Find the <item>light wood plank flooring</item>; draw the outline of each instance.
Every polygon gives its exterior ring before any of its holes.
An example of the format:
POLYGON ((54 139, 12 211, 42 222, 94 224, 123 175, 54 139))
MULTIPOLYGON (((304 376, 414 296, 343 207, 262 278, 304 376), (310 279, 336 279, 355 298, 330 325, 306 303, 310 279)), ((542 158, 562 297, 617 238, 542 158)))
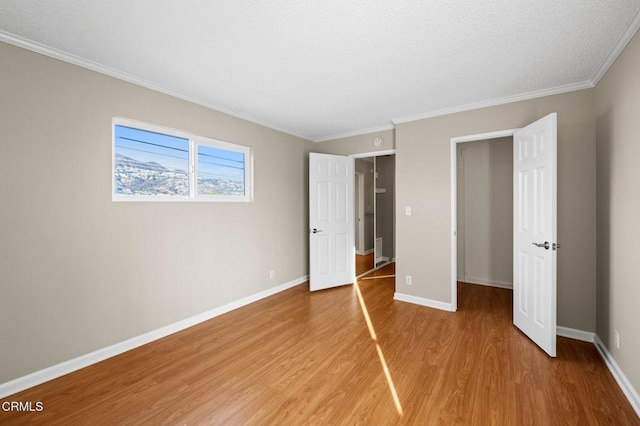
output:
POLYGON ((592 344, 558 338, 557 359, 550 359, 511 325, 511 291, 459 283, 459 312, 449 313, 393 300, 393 278, 393 263, 354 285, 310 294, 305 284, 145 346, 7 398, 12 401, 43 401, 44 411, 37 413, 0 413, 0 424, 94 425, 109 424, 229 424, 233 425, 368 424, 589 425, 640 425, 639 421, 592 344), (363 314, 358 289, 368 314, 363 314))
POLYGON ((374 261, 374 252, 364 255, 356 255, 356 277, 366 272, 371 270, 375 268, 374 261))

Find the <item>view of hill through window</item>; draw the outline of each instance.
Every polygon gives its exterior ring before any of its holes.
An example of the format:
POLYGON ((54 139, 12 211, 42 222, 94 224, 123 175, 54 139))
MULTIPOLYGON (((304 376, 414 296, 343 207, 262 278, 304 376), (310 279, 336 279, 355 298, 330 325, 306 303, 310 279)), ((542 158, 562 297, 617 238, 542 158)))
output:
POLYGON ((240 152, 231 151, 201 144, 191 146, 189 139, 124 126, 115 125, 114 166, 115 194, 125 196, 154 196, 189 197, 190 184, 189 179, 189 149, 197 149, 197 157, 195 174, 197 175, 196 186, 198 195, 245 195, 245 155, 240 152))

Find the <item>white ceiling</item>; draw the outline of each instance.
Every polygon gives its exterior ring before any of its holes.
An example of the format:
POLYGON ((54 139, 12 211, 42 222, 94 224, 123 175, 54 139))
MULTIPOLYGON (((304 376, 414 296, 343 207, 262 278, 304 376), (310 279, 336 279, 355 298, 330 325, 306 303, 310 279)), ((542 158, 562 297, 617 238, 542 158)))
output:
POLYGON ((317 141, 391 126, 392 120, 396 122, 593 86, 639 27, 640 0, 537 0, 533 1, 421 0, 396 1, 310 0, 288 1, 207 0, 0 0, 0 39, 217 109, 283 131, 317 141))

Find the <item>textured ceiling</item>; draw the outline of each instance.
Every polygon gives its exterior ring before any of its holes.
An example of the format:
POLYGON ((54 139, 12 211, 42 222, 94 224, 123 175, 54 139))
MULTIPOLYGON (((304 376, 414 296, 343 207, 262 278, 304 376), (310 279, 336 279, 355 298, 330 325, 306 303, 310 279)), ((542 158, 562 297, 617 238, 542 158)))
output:
POLYGON ((335 0, 314 1, 162 0, 0 0, 0 40, 7 41, 218 109, 311 140, 321 140, 390 125, 392 120, 400 121, 504 101, 593 86, 638 27, 640 0, 546 0, 524 1, 503 0, 371 1, 335 0))

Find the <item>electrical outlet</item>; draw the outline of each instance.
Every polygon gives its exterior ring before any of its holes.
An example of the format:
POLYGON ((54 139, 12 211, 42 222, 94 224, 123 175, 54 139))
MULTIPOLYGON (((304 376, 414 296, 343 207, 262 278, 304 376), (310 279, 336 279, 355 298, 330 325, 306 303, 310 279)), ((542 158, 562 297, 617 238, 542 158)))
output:
POLYGON ((620 339, 619 332, 616 330, 614 330, 614 342, 617 349, 621 348, 620 347, 620 339))
POLYGON ((406 286, 407 285, 412 285, 412 276, 408 275, 407 275, 405 279, 406 286))
POLYGON ((270 280, 274 279, 275 273, 275 271, 271 270, 269 273, 269 278, 270 280))

